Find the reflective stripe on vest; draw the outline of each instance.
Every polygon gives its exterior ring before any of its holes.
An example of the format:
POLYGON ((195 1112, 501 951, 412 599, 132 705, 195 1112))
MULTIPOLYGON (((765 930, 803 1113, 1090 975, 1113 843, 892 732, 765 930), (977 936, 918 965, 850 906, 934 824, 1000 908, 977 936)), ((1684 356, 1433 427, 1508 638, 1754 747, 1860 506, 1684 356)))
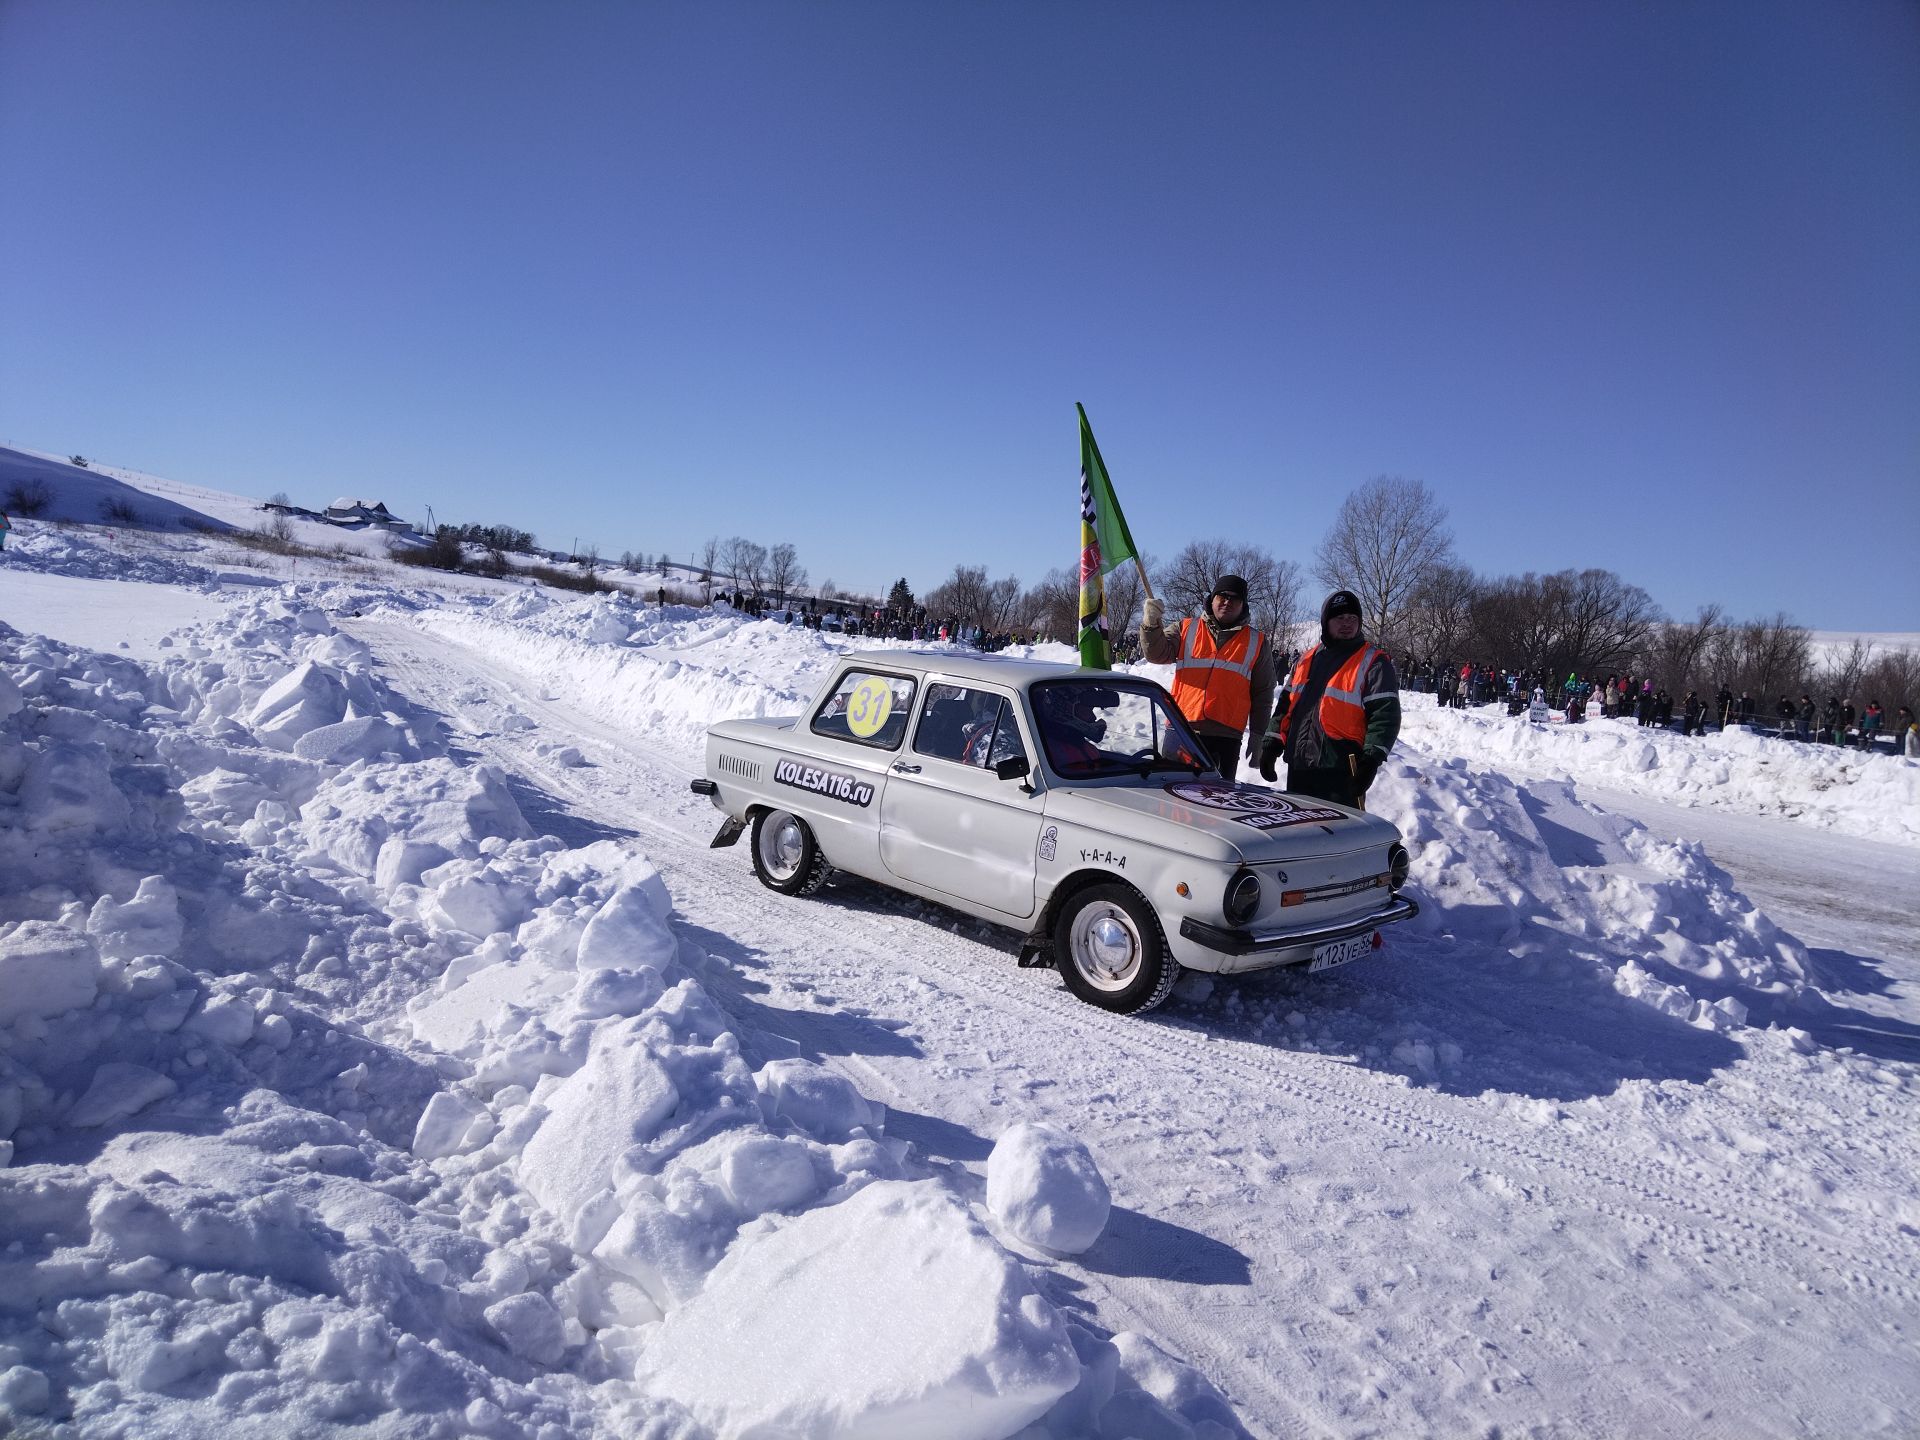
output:
MULTIPOLYGON (((1363 679, 1374 658, 1381 653, 1377 647, 1363 645, 1328 678, 1319 706, 1319 717, 1322 730, 1330 738, 1358 744, 1365 743, 1366 719, 1361 690, 1363 679)), ((1315 646, 1307 651, 1296 665, 1287 685, 1288 710, 1276 731, 1283 745, 1287 739, 1293 716, 1293 703, 1306 685, 1312 662, 1321 647, 1315 646)))
POLYGON ((1251 711, 1251 677, 1265 639, 1251 624, 1240 627, 1224 648, 1216 648, 1212 630, 1200 619, 1191 617, 1182 622, 1182 641, 1172 689, 1177 706, 1190 721, 1207 719, 1236 731, 1246 727, 1251 711), (1214 671, 1227 671, 1239 681, 1213 686, 1214 671))

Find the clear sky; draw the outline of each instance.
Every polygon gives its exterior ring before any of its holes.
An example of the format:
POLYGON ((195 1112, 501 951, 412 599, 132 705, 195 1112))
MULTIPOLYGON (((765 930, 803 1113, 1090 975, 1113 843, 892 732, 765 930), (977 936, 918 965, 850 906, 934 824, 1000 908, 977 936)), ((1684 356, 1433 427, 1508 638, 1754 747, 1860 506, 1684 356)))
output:
POLYGON ((901 573, 923 592, 964 561, 1030 582, 1076 557, 1077 401, 1085 402, 1138 542, 1164 558, 1193 538, 1249 538, 1304 564, 1349 489, 1383 472, 1424 480, 1450 510, 1462 559, 1485 573, 1612 567, 1680 616, 1713 599, 1743 618, 1782 609, 1817 629, 1920 630, 1920 6, 1906 0, 1432 3, 517 3, 482 0, 0 0, 0 441, 110 461, 241 494, 378 498, 408 517, 518 525, 551 544, 687 554, 710 533, 796 544, 814 579, 879 588, 901 573))

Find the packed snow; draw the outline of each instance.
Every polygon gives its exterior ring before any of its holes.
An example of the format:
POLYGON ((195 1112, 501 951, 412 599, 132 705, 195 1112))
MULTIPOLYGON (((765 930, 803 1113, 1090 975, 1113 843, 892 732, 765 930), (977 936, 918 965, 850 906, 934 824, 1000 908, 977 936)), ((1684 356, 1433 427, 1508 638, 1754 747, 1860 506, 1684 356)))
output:
MULTIPOLYGON (((0 559, 0 1418, 27 1434, 122 1435, 1213 1437, 1258 1434, 1844 1435, 1901 1432, 1920 1403, 1916 1105, 1920 764, 1733 735, 1686 739, 1605 721, 1552 726, 1410 702, 1404 740, 1369 799, 1406 834, 1422 910, 1375 959, 1322 975, 1186 976, 1166 1010, 1126 1020, 1077 1004, 1050 973, 1014 967, 1015 936, 850 879, 802 901, 761 890, 740 851, 706 848, 719 815, 686 791, 712 720, 797 713, 848 641, 733 614, 379 569, 291 571, 210 535, 23 523, 0 559), (1687 826, 1696 809, 1783 856, 1812 837, 1843 892, 1854 872, 1899 890, 1874 926, 1770 912, 1687 826), (1631 797, 1642 823, 1594 802, 1595 789, 1631 797), (114 639, 133 593, 146 628, 114 639)), ((201 514, 245 508, 196 491, 201 514)))

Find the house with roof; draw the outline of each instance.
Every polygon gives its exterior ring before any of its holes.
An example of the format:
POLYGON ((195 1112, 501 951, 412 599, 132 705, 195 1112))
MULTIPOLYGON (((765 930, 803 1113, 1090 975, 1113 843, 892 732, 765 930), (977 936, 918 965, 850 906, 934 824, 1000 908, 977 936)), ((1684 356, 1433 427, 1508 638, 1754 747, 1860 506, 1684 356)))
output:
POLYGON ((348 497, 337 499, 326 509, 321 518, 332 524, 350 527, 368 527, 391 531, 410 532, 413 528, 411 524, 392 515, 383 502, 348 497))

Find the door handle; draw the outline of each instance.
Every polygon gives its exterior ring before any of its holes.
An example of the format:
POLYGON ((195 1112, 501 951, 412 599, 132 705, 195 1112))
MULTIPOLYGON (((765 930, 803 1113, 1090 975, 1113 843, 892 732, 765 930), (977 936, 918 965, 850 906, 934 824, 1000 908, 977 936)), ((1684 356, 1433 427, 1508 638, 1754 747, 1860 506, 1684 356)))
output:
POLYGON ((890 768, 896 773, 913 774, 920 773, 922 769, 921 765, 902 762, 895 762, 890 768))

